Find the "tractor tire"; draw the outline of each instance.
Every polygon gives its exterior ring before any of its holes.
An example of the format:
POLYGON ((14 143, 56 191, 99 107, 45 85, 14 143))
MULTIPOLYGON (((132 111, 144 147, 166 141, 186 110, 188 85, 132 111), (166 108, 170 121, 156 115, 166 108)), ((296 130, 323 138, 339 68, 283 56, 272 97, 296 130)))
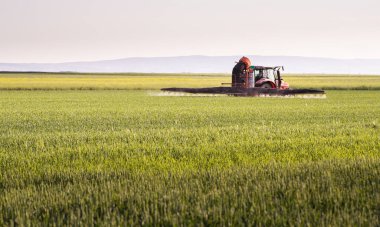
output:
POLYGON ((273 88, 271 84, 269 83, 264 83, 259 87, 269 89, 273 88))

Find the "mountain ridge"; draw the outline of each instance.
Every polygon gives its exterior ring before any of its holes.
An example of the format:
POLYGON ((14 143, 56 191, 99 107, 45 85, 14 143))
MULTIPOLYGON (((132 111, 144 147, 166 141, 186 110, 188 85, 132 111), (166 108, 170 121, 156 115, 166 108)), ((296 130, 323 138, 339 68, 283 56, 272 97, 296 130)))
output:
MULTIPOLYGON (((193 55, 189 56, 157 57, 140 57, 122 58, 110 60, 84 61, 78 61, 58 63, 0 63, 0 71, 13 72, 68 72, 91 73, 125 73, 129 72, 134 73, 230 73, 235 63, 242 56, 214 56, 193 55)), ((271 66, 284 65, 286 73, 313 73, 336 74, 367 74, 380 75, 380 59, 345 59, 314 57, 290 56, 274 56, 252 55, 245 55, 250 58, 254 65, 260 65, 271 66)))

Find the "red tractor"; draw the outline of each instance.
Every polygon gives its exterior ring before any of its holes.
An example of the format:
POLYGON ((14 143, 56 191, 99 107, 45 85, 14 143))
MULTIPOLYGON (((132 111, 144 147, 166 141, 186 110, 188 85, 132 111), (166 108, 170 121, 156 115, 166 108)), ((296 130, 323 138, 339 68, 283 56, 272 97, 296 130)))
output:
POLYGON ((276 89, 274 88, 281 89, 289 89, 289 84, 282 79, 280 70, 283 70, 283 66, 270 67, 258 66, 251 66, 251 62, 247 57, 243 57, 237 63, 233 69, 232 74, 232 87, 251 88, 258 87, 256 88, 276 89))
POLYGON ((292 96, 302 94, 312 94, 314 95, 325 94, 324 90, 308 89, 290 89, 289 84, 282 79, 280 71, 283 70, 283 66, 270 67, 256 66, 252 66, 250 60, 246 57, 242 57, 235 65, 232 71, 232 83, 228 83, 229 87, 225 87, 191 88, 163 88, 162 91, 171 92, 180 92, 198 94, 222 94, 234 96, 292 96))

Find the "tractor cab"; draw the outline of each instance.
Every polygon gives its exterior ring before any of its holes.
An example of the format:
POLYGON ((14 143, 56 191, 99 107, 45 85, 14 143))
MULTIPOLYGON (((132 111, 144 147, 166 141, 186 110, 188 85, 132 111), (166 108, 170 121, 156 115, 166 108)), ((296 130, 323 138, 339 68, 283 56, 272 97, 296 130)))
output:
POLYGON ((249 71, 252 75, 254 78, 255 83, 255 87, 268 88, 270 88, 289 89, 289 84, 282 79, 281 76, 281 72, 279 71, 284 70, 282 66, 271 67, 257 66, 250 66, 249 71))

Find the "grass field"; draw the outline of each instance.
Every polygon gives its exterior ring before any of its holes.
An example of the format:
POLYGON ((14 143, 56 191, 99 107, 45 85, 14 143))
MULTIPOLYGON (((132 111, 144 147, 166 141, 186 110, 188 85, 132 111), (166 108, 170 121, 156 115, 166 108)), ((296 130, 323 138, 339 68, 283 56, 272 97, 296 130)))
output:
MULTIPOLYGON (((0 146, 0 225, 38 225, 45 224, 68 225, 76 224, 89 225, 152 225, 248 225, 350 225, 379 226, 380 219, 380 90, 328 90, 326 99, 214 97, 186 97, 152 96, 151 92, 143 90, 69 90, 82 88, 103 89, 114 83, 116 88, 139 88, 127 81, 140 81, 141 75, 127 75, 125 82, 122 75, 100 75, 100 82, 91 76, 54 75, 49 77, 22 75, 12 77, 2 75, 0 79, 0 146), (23 78, 47 81, 46 84, 23 82, 23 78), (86 83, 74 79, 84 76, 86 83), (16 88, 27 90, 5 91, 16 88)), ((357 89, 380 83, 378 77, 366 77, 360 84, 348 83, 337 89, 357 89)), ((162 74, 149 86, 140 88, 158 88, 164 81, 162 74)), ((309 86, 306 78, 293 77, 300 87, 309 86)), ((210 75, 203 85, 219 81, 219 75, 210 75)), ((186 75, 179 78, 173 75, 165 77, 187 84, 186 75)), ((192 75, 193 83, 200 85, 197 76, 192 75)), ((346 82, 352 77, 338 77, 346 82)), ((322 88, 324 80, 314 86, 322 88)), ((145 75, 145 82, 152 79, 145 75)))

